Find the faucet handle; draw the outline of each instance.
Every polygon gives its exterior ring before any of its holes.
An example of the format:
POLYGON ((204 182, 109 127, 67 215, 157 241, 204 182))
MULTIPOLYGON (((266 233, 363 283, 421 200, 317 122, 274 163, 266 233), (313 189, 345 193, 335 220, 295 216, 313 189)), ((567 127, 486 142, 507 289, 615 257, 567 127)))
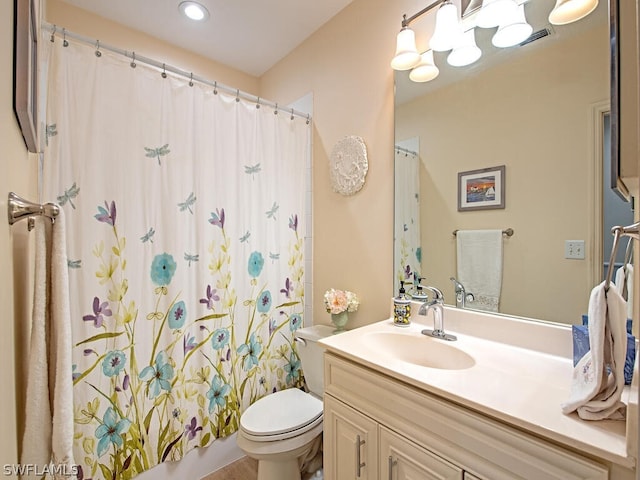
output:
POLYGON ((453 283, 454 284, 456 293, 465 291, 465 287, 454 277, 453 276, 449 278, 453 283))

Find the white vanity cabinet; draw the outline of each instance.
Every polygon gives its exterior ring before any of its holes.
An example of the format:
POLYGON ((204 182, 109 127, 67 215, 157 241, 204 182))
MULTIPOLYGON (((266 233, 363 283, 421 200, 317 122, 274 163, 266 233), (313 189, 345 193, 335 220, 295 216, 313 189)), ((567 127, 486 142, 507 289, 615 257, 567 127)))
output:
POLYGON ((325 396, 324 429, 324 475, 326 479, 401 480, 417 479, 426 480, 463 480, 463 470, 419 446, 331 396, 325 396))
POLYGON ((325 353, 324 472, 325 480, 403 480, 407 479, 474 480, 600 480, 611 479, 607 465, 461 406, 331 352, 325 353))

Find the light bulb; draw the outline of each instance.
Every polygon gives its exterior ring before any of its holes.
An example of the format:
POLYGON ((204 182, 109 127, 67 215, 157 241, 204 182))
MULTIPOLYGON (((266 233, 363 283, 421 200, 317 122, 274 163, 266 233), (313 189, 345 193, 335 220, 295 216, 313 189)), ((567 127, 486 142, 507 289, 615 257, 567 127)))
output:
POLYGON ((502 48, 510 47, 519 44, 528 38, 533 31, 533 27, 526 21, 524 9, 524 4, 519 6, 513 18, 505 24, 501 24, 497 31, 492 38, 492 44, 497 47, 502 48))
POLYGON ((434 33, 430 41, 429 45, 432 50, 440 52, 450 50, 454 47, 462 33, 462 28, 460 24, 457 7, 449 1, 447 1, 441 5, 436 14, 436 23, 434 33))
POLYGON ((391 67, 395 70, 407 70, 412 68, 419 63, 421 57, 416 47, 415 38, 415 33, 409 28, 405 26, 400 31, 397 36, 397 43, 395 55, 391 62, 391 67))
POLYGON ((581 19, 593 12, 598 5, 598 0, 557 0, 555 6, 548 17, 551 24, 558 25, 564 25, 581 19))
POLYGON ((435 79, 439 74, 439 69, 434 63, 433 51, 430 50, 422 54, 420 63, 411 70, 409 77, 413 82, 426 82, 435 79))
POLYGON ((458 67, 470 65, 476 61, 481 57, 482 51, 477 46, 475 40, 475 29, 471 29, 464 33, 459 44, 451 51, 447 58, 447 62, 452 66, 458 67))

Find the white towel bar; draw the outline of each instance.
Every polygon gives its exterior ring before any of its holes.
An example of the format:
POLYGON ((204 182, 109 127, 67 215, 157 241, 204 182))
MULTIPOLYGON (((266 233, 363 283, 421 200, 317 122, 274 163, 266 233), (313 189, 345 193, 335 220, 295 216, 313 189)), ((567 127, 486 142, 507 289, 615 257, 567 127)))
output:
MULTIPOLYGON (((508 229, 503 230, 502 233, 507 236, 509 237, 513 236, 514 232, 515 231, 511 228, 506 228, 508 229)), ((452 232, 452 233, 455 237, 457 235, 458 229, 457 229, 452 232)))

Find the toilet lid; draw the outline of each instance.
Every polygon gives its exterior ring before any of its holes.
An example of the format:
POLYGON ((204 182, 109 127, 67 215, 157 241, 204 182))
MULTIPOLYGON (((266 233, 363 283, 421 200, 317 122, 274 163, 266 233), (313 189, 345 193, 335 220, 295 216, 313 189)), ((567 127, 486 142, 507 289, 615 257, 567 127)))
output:
POLYGON ((241 428, 249 434, 259 436, 272 436, 300 429, 319 419, 323 412, 323 402, 317 398, 296 388, 292 388, 267 395, 254 403, 241 415, 240 422, 241 428))

